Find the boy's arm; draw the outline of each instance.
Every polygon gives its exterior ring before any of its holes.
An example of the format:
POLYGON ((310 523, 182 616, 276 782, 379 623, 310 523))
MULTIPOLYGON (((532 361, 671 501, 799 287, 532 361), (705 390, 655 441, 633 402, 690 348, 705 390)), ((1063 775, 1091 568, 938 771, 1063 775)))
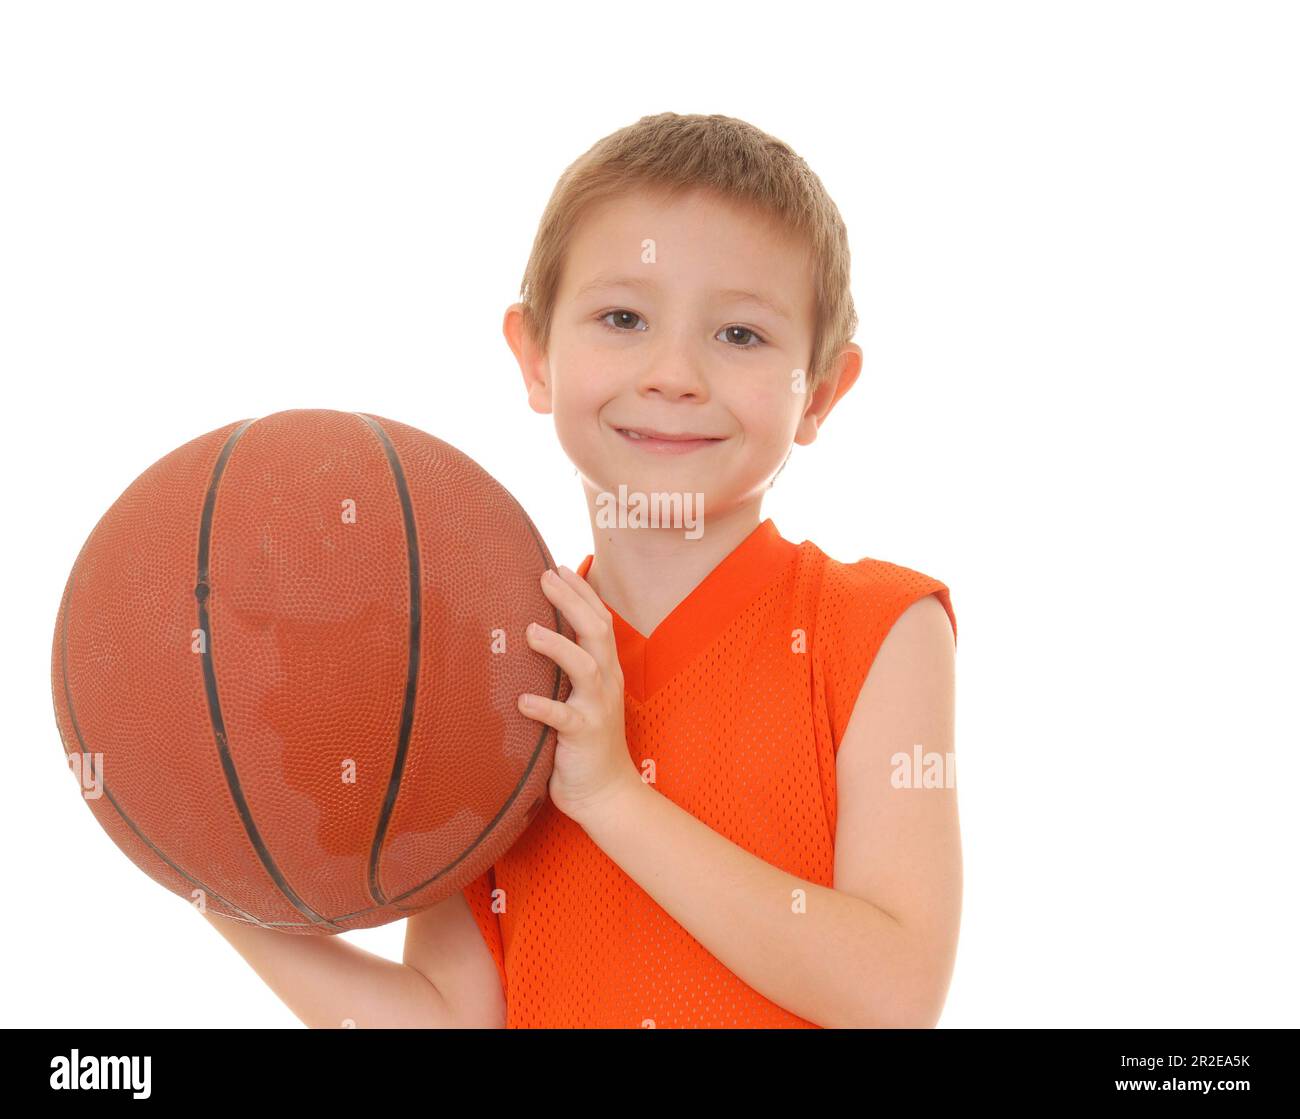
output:
POLYGON ((717 832, 634 775, 578 821, 594 842, 707 950, 748 985, 783 1008, 822 1027, 930 1028, 939 1020, 955 958, 961 899, 961 863, 955 787, 895 789, 891 777, 893 755, 921 742, 925 753, 940 755, 947 775, 954 734, 954 639, 946 612, 931 596, 906 610, 882 644, 861 690, 838 751, 834 889, 804 880, 767 862, 717 832))
POLYGON ((491 992, 500 997, 500 984, 491 958, 462 896, 458 893, 407 920, 406 962, 400 963, 375 955, 337 936, 302 936, 283 933, 208 913, 203 915, 304 1024, 311 1028, 457 1028, 494 1024, 491 992), (474 956, 476 946, 490 971, 491 988, 485 996, 482 961, 474 956))
POLYGON ((477 1028, 505 1028, 506 1003, 497 967, 462 891, 457 891, 442 902, 408 918, 403 962, 425 976, 457 1011, 458 1025, 477 1028))

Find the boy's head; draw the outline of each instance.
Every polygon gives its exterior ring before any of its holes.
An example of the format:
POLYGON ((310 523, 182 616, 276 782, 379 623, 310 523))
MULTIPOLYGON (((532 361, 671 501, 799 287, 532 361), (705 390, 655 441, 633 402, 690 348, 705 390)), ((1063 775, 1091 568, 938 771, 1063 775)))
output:
POLYGON ((702 492, 713 515, 760 498, 796 443, 812 443, 819 423, 858 376, 862 351, 850 340, 858 324, 849 288, 849 249, 839 212, 807 165, 784 144, 742 121, 722 116, 680 116, 669 113, 646 118, 601 140, 564 172, 543 216, 521 287, 521 301, 508 309, 504 328, 538 412, 554 412, 558 437, 587 484, 595 491, 702 492), (709 436, 713 441, 676 454, 624 434, 625 429, 709 436))

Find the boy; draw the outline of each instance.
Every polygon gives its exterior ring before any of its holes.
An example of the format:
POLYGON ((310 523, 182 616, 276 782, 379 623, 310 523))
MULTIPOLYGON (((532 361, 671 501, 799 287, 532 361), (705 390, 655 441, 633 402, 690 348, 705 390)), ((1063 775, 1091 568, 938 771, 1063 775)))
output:
POLYGON ((961 864, 952 763, 955 615, 944 583, 884 561, 834 562, 812 544, 784 541, 760 503, 795 442, 807 446, 860 371, 845 228, 817 178, 785 144, 734 118, 663 113, 607 136, 564 172, 541 222, 520 294, 503 324, 535 411, 553 414, 558 438, 583 479, 596 549, 578 568, 544 574, 541 587, 574 628, 575 642, 540 626, 528 641, 563 668, 574 686, 566 703, 521 695, 520 710, 558 731, 550 798, 519 841, 470 887, 409 920, 403 965, 384 961, 336 938, 308 941, 213 921, 308 1024, 639 1027, 934 1026, 953 966, 960 915, 961 864))

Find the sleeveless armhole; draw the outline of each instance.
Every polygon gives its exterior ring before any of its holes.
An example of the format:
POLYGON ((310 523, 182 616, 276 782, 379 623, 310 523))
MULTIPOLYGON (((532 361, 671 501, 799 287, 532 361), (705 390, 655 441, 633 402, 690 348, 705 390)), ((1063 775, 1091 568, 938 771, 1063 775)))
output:
POLYGON ((957 625, 948 587, 940 581, 915 570, 867 557, 849 565, 827 558, 818 600, 814 641, 823 676, 833 745, 836 753, 877 652, 897 620, 912 604, 934 593, 948 614, 956 643, 957 625))
POLYGON ((504 996, 507 990, 502 933, 498 914, 491 911, 492 892, 495 888, 494 867, 489 867, 484 873, 463 888, 462 892, 496 966, 504 996))

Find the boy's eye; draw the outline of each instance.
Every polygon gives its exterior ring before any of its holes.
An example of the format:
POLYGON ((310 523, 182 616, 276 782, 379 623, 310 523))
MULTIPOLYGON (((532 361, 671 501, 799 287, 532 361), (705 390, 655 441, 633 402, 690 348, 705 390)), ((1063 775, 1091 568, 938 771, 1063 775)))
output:
POLYGON ((740 326, 731 326, 723 329, 721 333, 732 332, 737 332, 740 334, 756 340, 756 344, 751 346, 746 344, 737 346, 734 348, 756 348, 766 343, 753 330, 740 326))
MULTIPOLYGON (((611 329, 621 332, 628 332, 632 329, 645 330, 644 324, 640 328, 627 326, 627 320, 643 321, 637 313, 622 309, 616 309, 601 316, 600 321, 611 329), (608 322, 611 318, 615 318, 615 323, 608 322)), ((759 348, 767 343, 752 329, 741 326, 728 326, 718 333, 736 332, 728 337, 734 342, 736 333, 741 336, 741 343, 732 347, 738 349, 748 349, 759 348), (754 344, 749 344, 745 339, 752 339, 754 344)))
MULTIPOLYGON (((619 309, 609 312, 602 316, 602 322, 608 319, 612 316, 618 316, 624 318, 640 319, 640 316, 633 312, 619 309)), ((610 324, 616 330, 621 329, 621 327, 610 324)))

